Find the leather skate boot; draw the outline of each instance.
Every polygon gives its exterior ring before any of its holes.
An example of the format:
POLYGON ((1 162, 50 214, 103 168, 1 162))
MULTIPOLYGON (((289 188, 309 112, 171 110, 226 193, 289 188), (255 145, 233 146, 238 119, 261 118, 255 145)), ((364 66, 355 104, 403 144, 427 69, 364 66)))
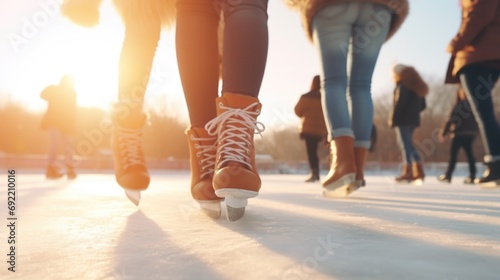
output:
POLYGON ((353 191, 357 189, 366 185, 366 182, 364 178, 364 167, 368 150, 367 148, 355 147, 354 150, 354 156, 356 167, 356 173, 355 178, 356 182, 356 186, 357 187, 352 190, 353 191))
POLYGON ((59 170, 55 164, 52 164, 48 166, 45 174, 47 179, 57 179, 62 177, 64 175, 62 174, 61 174, 59 170))
POLYGON ((191 178, 191 193, 193 198, 200 206, 203 211, 209 216, 213 218, 219 218, 221 214, 220 202, 222 199, 217 196, 212 185, 212 181, 214 172, 216 149, 216 137, 209 135, 204 128, 198 128, 194 127, 189 130, 186 133, 188 137, 190 156, 191 178))
POLYGON ((411 165, 407 164, 404 164, 402 168, 402 172, 400 176, 395 178, 395 181, 398 183, 409 183, 412 181, 412 177, 413 178, 411 165))
POLYGON ((420 185, 423 183, 425 176, 425 174, 423 168, 422 163, 418 162, 414 162, 413 164, 412 162, 412 180, 415 184, 420 185))
POLYGON ((217 150, 213 186, 218 197, 224 197, 227 210, 227 220, 232 221, 240 219, 244 214, 245 208, 248 198, 252 198, 257 196, 261 186, 261 181, 255 163, 254 133, 260 133, 264 131, 264 126, 256 120, 258 115, 260 114, 261 106, 257 98, 231 93, 226 93, 221 97, 216 99, 217 113, 217 117, 210 121, 205 127, 210 136, 217 136, 217 150))
POLYGON ((334 139, 330 144, 332 161, 329 172, 326 176, 325 180, 322 182, 323 188, 323 196, 331 198, 338 198, 345 197, 349 194, 349 190, 355 187, 355 178, 356 168, 354 154, 354 138, 347 136, 342 136, 334 139))
POLYGON ((69 180, 71 180, 76 179, 77 175, 74 169, 75 168, 71 166, 67 166, 66 174, 69 180))
POLYGON ((118 115, 113 116, 113 131, 111 139, 111 145, 113 153, 115 176, 118 183, 124 189, 127 196, 134 204, 138 205, 140 198, 140 191, 147 190, 150 180, 149 174, 146 165, 142 144, 143 127, 146 121, 146 117, 144 113, 127 111, 121 119, 118 115))

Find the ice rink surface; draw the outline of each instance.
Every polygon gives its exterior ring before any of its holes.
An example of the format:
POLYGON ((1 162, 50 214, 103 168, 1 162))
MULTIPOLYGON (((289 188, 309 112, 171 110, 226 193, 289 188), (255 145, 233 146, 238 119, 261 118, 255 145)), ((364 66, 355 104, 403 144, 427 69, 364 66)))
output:
POLYGON ((188 187, 189 173, 160 172, 152 174, 150 189, 143 193, 139 207, 135 207, 116 184, 112 174, 82 174, 75 180, 46 181, 43 175, 18 171, 16 190, 16 250, 15 273, 8 271, 9 236, 6 186, 0 192, 0 217, 5 225, 0 228, 0 252, 3 257, 0 267, 0 279, 23 279, 44 280, 67 279, 307 279, 435 279, 445 280, 472 279, 500 279, 500 189, 482 189, 476 186, 460 184, 463 178, 456 178, 452 184, 442 184, 430 176, 422 186, 393 184, 392 177, 374 173, 367 177, 368 186, 357 191, 345 199, 330 200, 322 197, 320 183, 302 183, 306 175, 262 175, 263 186, 258 197, 250 200, 244 218, 236 222, 229 222, 223 217, 218 220, 209 219, 193 205, 188 187))

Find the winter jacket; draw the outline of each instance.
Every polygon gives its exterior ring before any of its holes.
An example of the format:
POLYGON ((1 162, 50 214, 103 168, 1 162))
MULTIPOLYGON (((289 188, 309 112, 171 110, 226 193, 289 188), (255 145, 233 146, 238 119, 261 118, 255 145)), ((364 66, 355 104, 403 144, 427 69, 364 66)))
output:
POLYGON ((426 108, 426 104, 425 97, 428 92, 428 87, 414 68, 406 66, 396 78, 397 83, 393 97, 393 106, 388 123, 393 127, 402 126, 413 126, 418 127, 420 124, 420 112, 426 108))
MULTIPOLYGON (((176 16, 176 11, 175 6, 176 0, 113 0, 114 4, 121 16, 124 22, 143 23, 152 23, 153 20, 160 20, 162 25, 167 27, 172 26, 176 16)), ((62 14, 77 24, 84 26, 93 26, 98 24, 99 20, 99 8, 103 0, 63 0, 61 7, 62 14)))
POLYGON ((295 107, 295 112, 297 116, 301 118, 301 124, 299 130, 302 139, 304 135, 308 135, 322 138, 327 136, 327 131, 323 114, 321 102, 321 98, 319 90, 315 90, 308 93, 302 95, 299 100, 295 107))
POLYGON ((452 77, 457 75, 460 70, 469 65, 477 63, 483 63, 495 65, 496 68, 500 67, 500 1, 496 0, 461 0, 462 8, 462 22, 459 31, 450 43, 449 47, 454 55, 450 64, 449 71, 447 75, 447 82, 452 77))
POLYGON ((67 88, 60 85, 56 86, 50 86, 43 90, 40 96, 48 102, 47 110, 42 119, 41 126, 42 129, 55 128, 66 134, 71 134, 75 132, 76 128, 76 112, 77 110, 76 93, 73 88, 67 88))
POLYGON ((452 137, 458 135, 476 135, 478 131, 478 127, 477 123, 473 114, 469 102, 466 100, 464 100, 456 103, 451 112, 448 119, 445 123, 441 131, 441 135, 445 137, 446 136, 451 133, 452 137))
MULTIPOLYGON (((310 40, 312 41, 312 24, 314 16, 324 7, 331 4, 344 2, 347 0, 283 0, 292 8, 301 11, 303 25, 310 40)), ((387 6, 390 14, 392 14, 389 32, 386 38, 386 41, 390 39, 396 32, 399 29, 409 13, 409 0, 355 0, 361 2, 368 2, 381 4, 387 6)), ((385 15, 375 15, 375 20, 384 20, 385 15)))

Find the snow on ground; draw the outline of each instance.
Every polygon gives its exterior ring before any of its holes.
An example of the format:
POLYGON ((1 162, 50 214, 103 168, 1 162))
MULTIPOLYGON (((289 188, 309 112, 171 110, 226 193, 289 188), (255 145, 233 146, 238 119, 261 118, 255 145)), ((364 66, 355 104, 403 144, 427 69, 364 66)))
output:
MULTIPOLYGON (((457 178, 453 184, 443 184, 429 177, 423 186, 393 184, 391 177, 380 174, 367 176, 368 186, 354 193, 348 199, 330 200, 322 197, 320 183, 303 183, 304 175, 262 175, 263 186, 259 197, 250 200, 245 217, 237 222, 210 219, 193 206, 188 188, 190 174, 167 172, 153 174, 150 189, 145 192, 138 208, 128 201, 120 188, 116 185, 112 174, 82 174, 74 181, 46 181, 42 174, 27 174, 19 171, 17 184, 16 273, 8 272, 7 227, 0 226, 0 252, 3 257, 0 267, 0 279, 128 279, 408 279, 500 279, 500 189, 481 189, 475 186, 461 184, 462 178, 457 178)), ((7 225, 7 194, 5 186, 0 193, 0 219, 7 225)))

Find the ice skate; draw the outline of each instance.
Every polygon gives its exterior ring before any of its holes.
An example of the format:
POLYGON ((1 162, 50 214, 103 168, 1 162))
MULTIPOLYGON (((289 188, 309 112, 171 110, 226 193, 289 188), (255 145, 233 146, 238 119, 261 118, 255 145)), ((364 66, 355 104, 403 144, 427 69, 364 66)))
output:
POLYGON ((57 179, 62 178, 63 174, 61 174, 58 168, 54 165, 50 165, 47 169, 45 174, 47 179, 52 179, 50 180, 57 179))
POLYGON ((356 182, 356 168, 354 154, 354 141, 353 137, 344 136, 333 139, 330 144, 331 162, 330 170, 325 179, 322 183, 323 187, 323 195, 328 198, 342 198, 347 197, 350 193, 358 188, 356 182))
POLYGON ((264 126, 255 120, 260 113, 261 105, 256 98, 237 94, 227 93, 216 100, 217 108, 217 117, 210 121, 205 127, 209 134, 217 137, 217 153, 213 183, 216 196, 225 198, 226 211, 228 221, 236 221, 243 217, 248 199, 257 196, 261 186, 261 181, 255 163, 254 133, 260 133, 264 131, 264 126))
POLYGON ((415 185, 422 185, 425 177, 425 174, 423 168, 422 163, 418 162, 414 162, 411 167, 412 169, 412 183, 415 185))
POLYGON ((401 175, 395 178, 395 182, 398 183, 411 183, 413 178, 411 165, 407 164, 404 164, 402 168, 402 172, 401 175))
POLYGON ((500 187, 500 160, 495 161, 487 163, 487 167, 484 172, 481 178, 476 179, 474 183, 479 184, 480 187, 485 188, 496 188, 500 187))
POLYGON ((124 189, 127 196, 135 205, 138 205, 140 200, 140 191, 147 189, 150 179, 146 164, 142 147, 142 133, 146 118, 145 114, 141 113, 127 112, 122 118, 113 115, 113 133, 111 139, 111 146, 113 151, 114 167, 116 180, 120 186, 124 189))
POLYGON ((217 219, 221 214, 221 207, 220 202, 223 200, 217 196, 212 185, 212 181, 214 172, 216 149, 216 137, 208 135, 208 134, 204 128, 197 128, 195 127, 185 132, 188 136, 190 155, 191 179, 191 193, 194 200, 204 213, 205 212, 209 217, 217 219))

